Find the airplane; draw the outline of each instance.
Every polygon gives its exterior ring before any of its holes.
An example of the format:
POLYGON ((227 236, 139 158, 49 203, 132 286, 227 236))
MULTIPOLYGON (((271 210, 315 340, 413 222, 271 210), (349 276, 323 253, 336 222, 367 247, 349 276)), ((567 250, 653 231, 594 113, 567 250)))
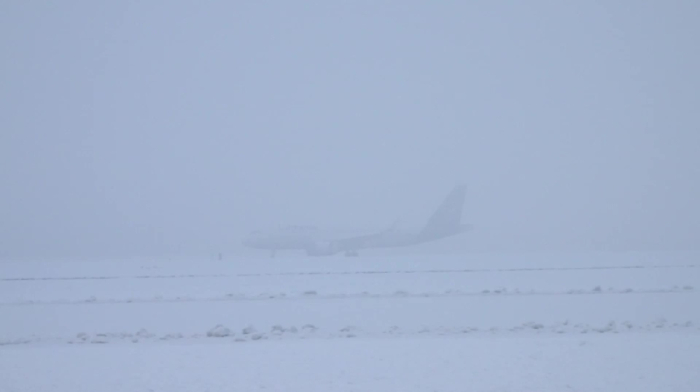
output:
POLYGON ((311 226, 295 226, 282 228, 270 231, 255 231, 243 240, 243 245, 250 248, 270 250, 273 258, 278 250, 304 250, 308 256, 330 256, 343 252, 348 256, 358 256, 358 251, 362 249, 403 247, 425 243, 460 234, 470 229, 470 225, 460 223, 466 191, 466 187, 458 184, 443 201, 421 230, 416 232, 410 232, 397 230, 394 225, 382 232, 357 236, 347 236, 325 232, 311 226))

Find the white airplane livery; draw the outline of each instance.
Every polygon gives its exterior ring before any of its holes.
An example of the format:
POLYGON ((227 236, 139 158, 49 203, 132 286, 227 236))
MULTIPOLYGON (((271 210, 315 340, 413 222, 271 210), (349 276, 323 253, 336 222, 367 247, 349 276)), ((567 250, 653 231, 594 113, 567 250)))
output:
POLYGON ((417 231, 404 231, 398 230, 393 226, 387 230, 371 234, 355 236, 345 235, 319 230, 314 227, 304 226, 296 226, 267 231, 254 231, 243 241, 243 245, 251 248, 269 250, 273 257, 278 250, 303 250, 310 256, 330 256, 341 252, 348 256, 357 256, 360 249, 401 247, 414 245, 437 240, 459 234, 469 230, 472 226, 460 223, 466 190, 465 185, 457 185, 440 205, 421 230, 417 231))

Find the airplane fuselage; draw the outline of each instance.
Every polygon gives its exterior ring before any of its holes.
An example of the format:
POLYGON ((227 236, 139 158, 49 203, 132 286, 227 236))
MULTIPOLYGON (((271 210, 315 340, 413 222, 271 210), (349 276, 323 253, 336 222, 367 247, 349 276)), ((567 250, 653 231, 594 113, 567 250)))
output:
POLYGON ((420 244, 456 235, 468 230, 469 226, 460 223, 465 191, 463 186, 457 186, 447 197, 430 218, 424 227, 418 231, 403 231, 392 228, 381 232, 370 234, 349 236, 330 233, 307 226, 296 226, 271 230, 253 232, 243 241, 243 245, 252 248, 269 250, 273 252, 280 250, 304 250, 310 256, 326 256, 344 252, 348 255, 356 255, 358 250, 363 249, 400 247, 420 244))

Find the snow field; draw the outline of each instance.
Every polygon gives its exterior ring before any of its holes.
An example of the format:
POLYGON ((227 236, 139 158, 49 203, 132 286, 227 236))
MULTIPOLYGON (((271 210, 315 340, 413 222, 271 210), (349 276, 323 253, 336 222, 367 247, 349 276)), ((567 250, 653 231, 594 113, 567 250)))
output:
POLYGON ((456 257, 329 258, 249 259, 229 261, 125 261, 0 263, 0 391, 83 390, 121 391, 262 390, 346 391, 357 390, 445 391, 478 390, 509 391, 617 391, 700 390, 697 368, 700 357, 700 267, 689 254, 576 254, 568 255, 496 255, 456 257))

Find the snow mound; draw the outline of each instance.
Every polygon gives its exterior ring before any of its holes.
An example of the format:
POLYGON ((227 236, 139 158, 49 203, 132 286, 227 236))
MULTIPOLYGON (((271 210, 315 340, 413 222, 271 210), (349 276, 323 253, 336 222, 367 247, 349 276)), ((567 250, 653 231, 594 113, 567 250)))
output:
POLYGON ((539 330, 544 329, 544 325, 543 324, 531 321, 523 324, 523 327, 528 329, 539 330))
POLYGON ((207 334, 208 337, 220 337, 218 338, 231 336, 233 335, 232 331, 228 328, 220 324, 213 328, 208 331, 207 334))
POLYGON ((105 344, 109 342, 108 336, 105 334, 98 334, 89 342, 92 344, 105 344))
POLYGON ((90 339, 90 335, 86 333, 82 332, 80 333, 78 333, 76 337, 79 341, 83 341, 84 342, 89 340, 90 339))
POLYGON ((256 333, 256 330, 254 326, 250 325, 246 327, 241 332, 245 335, 252 334, 256 333))
POLYGON ((399 326, 395 325, 394 325, 390 327, 389 328, 386 332, 386 333, 391 334, 397 334, 401 333, 401 329, 399 326))
POLYGON ((150 339, 156 336, 154 335, 156 334, 151 333, 147 330, 143 328, 142 328, 135 334, 136 338, 145 339, 150 339))
POLYGON ((600 333, 609 333, 607 332, 617 333, 617 326, 615 321, 610 321, 608 324, 600 328, 593 328, 594 331, 600 333))
POLYGON ((184 337, 185 336, 181 333, 172 333, 168 334, 165 334, 167 335, 161 337, 160 340, 170 340, 183 339, 184 337))
POLYGON ((285 333, 290 333, 294 334, 298 333, 298 329, 294 326, 292 326, 288 328, 286 328, 280 325, 275 325, 271 327, 271 333, 274 335, 281 335, 285 333))

